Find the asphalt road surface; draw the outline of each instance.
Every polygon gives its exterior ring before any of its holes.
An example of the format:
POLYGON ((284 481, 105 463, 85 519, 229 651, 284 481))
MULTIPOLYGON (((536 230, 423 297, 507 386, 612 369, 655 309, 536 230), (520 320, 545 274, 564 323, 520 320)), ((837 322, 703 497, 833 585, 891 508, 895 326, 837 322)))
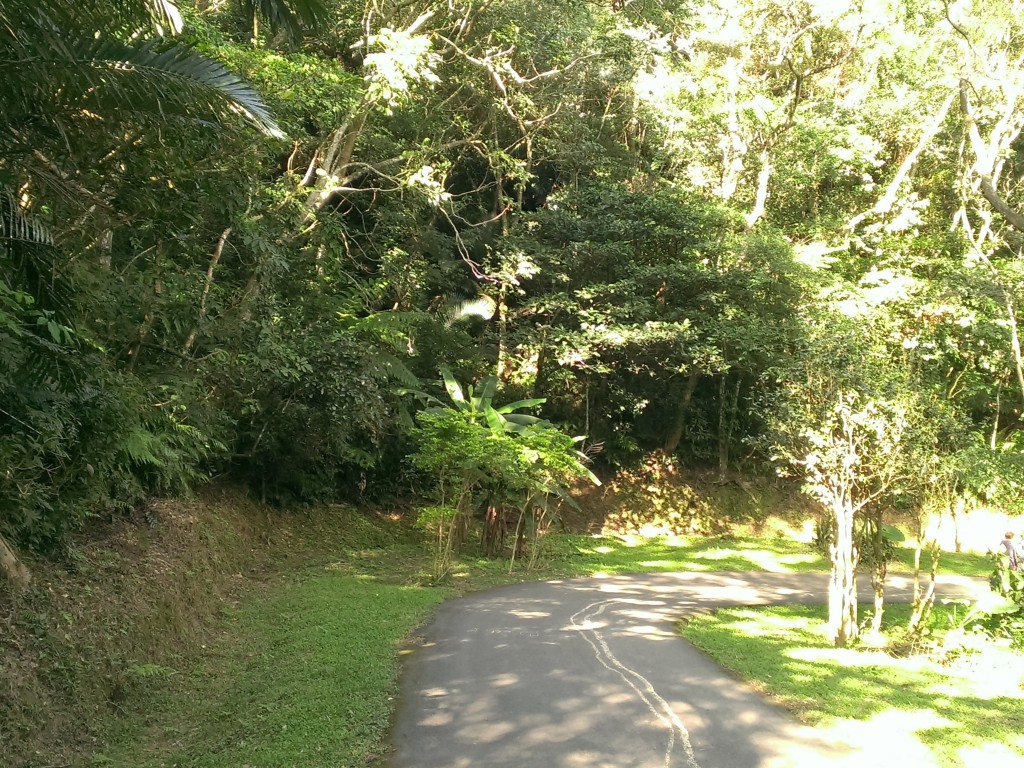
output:
MULTIPOLYGON (((927 752, 899 726, 886 735, 867 729, 846 740, 832 732, 800 725, 788 714, 728 674, 674 633, 674 622, 682 615, 721 606, 824 602, 827 574, 711 573, 672 573, 606 577, 515 585, 482 592, 444 604, 406 658, 393 737, 392 768, 806 768, 825 766, 871 767, 871 762, 908 768, 927 768, 931 763, 927 752)), ((941 596, 967 596, 987 589, 982 580, 942 578, 941 596)), ((889 577, 887 600, 907 599, 909 578, 889 577)), ((866 581, 861 588, 862 599, 871 599, 866 581)))

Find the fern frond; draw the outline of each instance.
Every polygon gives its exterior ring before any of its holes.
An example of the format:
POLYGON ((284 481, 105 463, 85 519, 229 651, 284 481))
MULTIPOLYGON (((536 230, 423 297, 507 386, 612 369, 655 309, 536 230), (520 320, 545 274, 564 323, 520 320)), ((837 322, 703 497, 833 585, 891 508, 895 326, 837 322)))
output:
POLYGON ((398 352, 405 351, 409 344, 410 336, 424 319, 424 314, 417 312, 387 311, 374 312, 366 316, 351 319, 348 325, 350 329, 376 341, 386 344, 398 352))
POLYGON ((468 317, 478 317, 485 320, 490 320, 496 312, 497 304, 491 297, 483 294, 471 299, 458 298, 452 294, 444 296, 444 302, 437 312, 437 316, 445 328, 450 328, 456 323, 468 317))
POLYGON ((396 356, 386 352, 380 351, 377 354, 377 364, 387 377, 398 382, 406 388, 413 390, 418 389, 422 387, 422 383, 418 377, 396 356))

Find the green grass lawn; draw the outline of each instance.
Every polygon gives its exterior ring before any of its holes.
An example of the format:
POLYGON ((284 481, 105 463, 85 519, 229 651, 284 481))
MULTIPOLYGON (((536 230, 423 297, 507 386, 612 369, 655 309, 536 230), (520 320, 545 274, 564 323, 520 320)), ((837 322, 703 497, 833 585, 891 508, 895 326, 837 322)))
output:
POLYGON ((582 575, 668 571, 749 571, 802 572, 828 570, 827 561, 806 545, 786 538, 716 537, 679 537, 648 539, 637 537, 595 537, 563 535, 546 544, 546 554, 542 565, 561 575, 582 575))
MULTIPOLYGON (((988 577, 993 571, 994 563, 988 556, 965 552, 942 552, 939 559, 939 574, 950 573, 967 576, 988 577)), ((914 560, 914 549, 907 547, 901 547, 896 550, 897 560, 890 564, 889 571, 893 573, 912 573, 914 560)), ((920 567, 923 574, 930 574, 931 562, 931 554, 927 551, 922 551, 920 567)))
MULTIPOLYGON (((954 657, 948 666, 937 662, 935 657, 897 658, 875 649, 835 649, 822 633, 826 610, 823 606, 788 606, 767 608, 721 610, 712 615, 696 616, 681 626, 681 635, 719 662, 787 706, 805 722, 818 725, 835 725, 837 720, 882 720, 898 711, 902 725, 933 751, 938 764, 947 768, 973 768, 972 750, 993 749, 1011 761, 1000 760, 1000 765, 1019 764, 1024 757, 1024 693, 1006 667, 994 666, 992 658, 1011 658, 992 647, 983 655, 954 657)), ((905 627, 910 607, 891 605, 885 610, 888 627, 905 627)), ((940 607, 934 618, 935 632, 950 626, 949 615, 940 607)))
MULTIPOLYGON (((828 572, 829 561, 808 544, 782 537, 672 537, 652 538, 607 536, 557 535, 545 542, 544 554, 533 577, 554 578, 583 575, 669 571, 765 571, 783 573, 828 572)), ((994 565, 986 556, 969 553, 942 553, 940 560, 940 573, 988 577, 994 565)), ((912 573, 914 549, 898 548, 896 560, 888 567, 891 573, 912 573)), ((478 569, 497 568, 507 572, 508 562, 483 562, 469 564, 478 569)), ((922 573, 928 575, 931 563, 930 554, 923 552, 921 565, 922 573)))
POLYGON ((449 592, 438 588, 387 584, 370 576, 333 570, 303 574, 291 583, 275 588, 269 596, 249 600, 238 610, 227 611, 219 638, 199 656, 159 698, 161 710, 149 713, 150 727, 123 733, 114 748, 93 762, 129 766, 176 766, 200 768, 286 768, 340 768, 365 766, 384 741, 396 692, 397 657, 399 644, 449 592))

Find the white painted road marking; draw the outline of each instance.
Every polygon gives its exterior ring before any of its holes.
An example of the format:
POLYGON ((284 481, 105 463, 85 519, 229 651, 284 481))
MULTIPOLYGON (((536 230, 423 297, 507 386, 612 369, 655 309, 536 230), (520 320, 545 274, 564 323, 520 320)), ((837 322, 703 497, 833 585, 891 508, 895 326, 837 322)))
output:
POLYGON ((664 725, 669 731, 664 761, 665 768, 671 768, 677 733, 690 768, 699 768, 689 737, 689 733, 667 701, 659 695, 649 680, 638 672, 625 666, 613 653, 599 630, 604 625, 596 621, 609 605, 616 603, 629 604, 651 604, 644 601, 616 598, 591 603, 573 615, 570 620, 571 625, 578 630, 594 651, 597 660, 602 666, 618 675, 639 697, 658 721, 664 725))

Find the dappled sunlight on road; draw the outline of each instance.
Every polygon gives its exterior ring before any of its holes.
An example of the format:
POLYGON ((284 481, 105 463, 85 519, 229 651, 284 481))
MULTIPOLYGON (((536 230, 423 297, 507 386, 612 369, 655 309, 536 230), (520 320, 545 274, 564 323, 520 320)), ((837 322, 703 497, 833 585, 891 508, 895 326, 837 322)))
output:
MULTIPOLYGON (((578 765, 624 768, 805 768, 863 766, 863 740, 876 738, 878 730, 818 731, 797 723, 694 650, 675 633, 675 622, 683 615, 725 605, 741 606, 807 602, 826 593, 827 574, 778 574, 668 572, 638 576, 619 575, 502 587, 445 604, 406 668, 395 736, 397 751, 393 768, 450 768, 460 766, 565 768, 578 765)), ((794 655, 792 675, 828 674, 827 664, 838 663, 835 649, 794 655)), ((916 722, 890 720, 880 711, 873 723, 902 729, 904 742, 915 728, 942 727, 942 717, 916 722)), ((915 745, 900 744, 898 754, 912 755, 915 745)), ((906 768, 926 768, 933 763, 905 761, 906 768)))

